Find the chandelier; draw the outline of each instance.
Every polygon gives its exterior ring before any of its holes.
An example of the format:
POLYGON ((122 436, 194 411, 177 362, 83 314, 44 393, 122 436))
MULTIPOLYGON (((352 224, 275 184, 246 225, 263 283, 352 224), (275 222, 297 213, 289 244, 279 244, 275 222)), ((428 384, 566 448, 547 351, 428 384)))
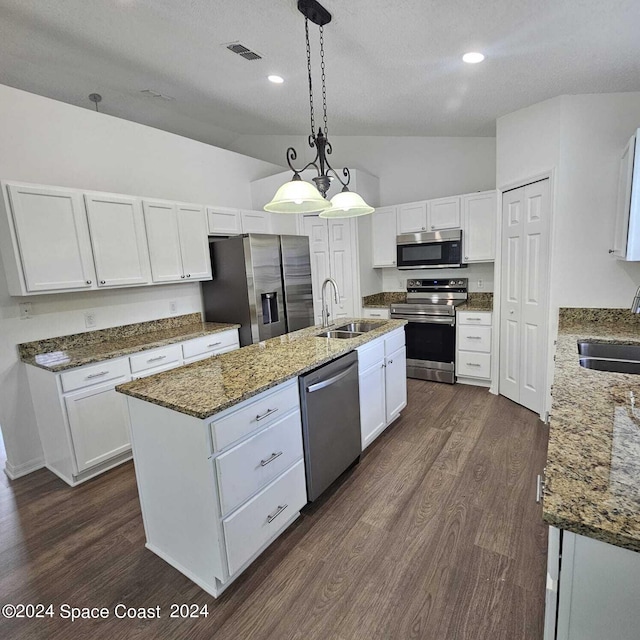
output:
POLYGON ((297 8, 305 17, 305 26, 311 133, 308 139, 309 146, 316 149, 315 158, 298 170, 293 164, 297 158, 297 152, 293 147, 289 147, 286 152, 287 163, 294 175, 291 180, 280 187, 271 201, 263 207, 267 212, 284 213, 310 213, 319 212, 321 218, 340 218, 353 217, 372 213, 375 209, 368 205, 360 195, 349 190, 350 174, 348 167, 342 169, 341 175, 332 168, 327 156, 332 155, 332 146, 328 139, 324 49, 324 26, 331 21, 332 16, 324 7, 315 0, 298 0, 297 8), (309 36, 309 20, 319 26, 320 42, 320 61, 322 85, 323 123, 316 132, 311 65, 311 52, 309 36), (337 179, 342 186, 342 190, 328 201, 326 195, 333 179, 337 179), (318 176, 311 178, 315 185, 303 180, 300 174, 306 170, 314 168, 318 176))

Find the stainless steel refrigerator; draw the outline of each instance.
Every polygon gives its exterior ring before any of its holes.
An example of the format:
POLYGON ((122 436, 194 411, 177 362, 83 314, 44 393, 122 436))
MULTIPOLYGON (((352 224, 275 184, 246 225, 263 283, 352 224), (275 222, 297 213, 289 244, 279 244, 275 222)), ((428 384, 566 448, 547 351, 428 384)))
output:
POLYGON ((202 283, 205 317, 206 321, 240 323, 240 344, 244 346, 313 325, 314 321, 309 239, 305 236, 250 234, 243 236, 217 240, 211 237, 209 246, 212 263, 213 279, 202 283))

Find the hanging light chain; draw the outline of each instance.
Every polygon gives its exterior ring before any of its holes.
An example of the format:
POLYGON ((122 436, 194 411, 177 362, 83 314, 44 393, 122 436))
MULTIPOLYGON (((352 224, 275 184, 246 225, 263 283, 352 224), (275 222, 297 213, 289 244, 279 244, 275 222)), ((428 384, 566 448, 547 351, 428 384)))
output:
POLYGON ((324 29, 322 25, 319 27, 320 35, 320 47, 321 69, 322 89, 323 105, 323 109, 324 129, 325 137, 328 137, 327 112, 326 89, 326 76, 325 71, 324 48, 324 29))
POLYGON ((311 53, 309 35, 308 18, 305 18, 305 29, 306 45, 307 59, 308 79, 309 89, 310 111, 311 135, 313 138, 315 135, 315 129, 314 106, 313 95, 311 61, 311 53))

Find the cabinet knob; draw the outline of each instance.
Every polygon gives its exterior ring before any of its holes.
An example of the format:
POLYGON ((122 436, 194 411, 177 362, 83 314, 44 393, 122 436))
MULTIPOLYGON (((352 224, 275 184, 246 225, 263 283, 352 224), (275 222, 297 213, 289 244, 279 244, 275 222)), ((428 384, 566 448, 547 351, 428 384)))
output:
POLYGON ((465 260, 468 260, 468 256, 465 256, 465 260))
POLYGON ((106 281, 105 280, 101 280, 100 283, 100 284, 104 284, 102 285, 106 284, 106 281))
POLYGON ((191 274, 187 274, 187 276, 185 277, 190 278, 191 276, 191 274))
POLYGON ((614 253, 616 251, 613 249, 609 249, 608 252, 610 254, 614 253))
POLYGON ((181 275, 181 278, 184 279, 185 277, 185 275, 181 275))
POLYGON ((431 229, 434 230, 435 229, 435 225, 431 225, 431 229))
POLYGON ((89 285, 93 283, 92 282, 91 280, 87 280, 86 283, 87 284, 89 285))
POLYGON ((426 230, 426 227, 422 227, 422 230, 426 230))

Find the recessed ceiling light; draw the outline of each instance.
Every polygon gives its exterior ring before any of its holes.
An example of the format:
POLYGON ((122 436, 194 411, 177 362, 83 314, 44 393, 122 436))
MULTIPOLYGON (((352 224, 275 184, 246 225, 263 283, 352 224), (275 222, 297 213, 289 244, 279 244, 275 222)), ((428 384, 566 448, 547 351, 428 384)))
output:
POLYGON ((474 64, 482 62, 485 58, 484 54, 477 52, 468 52, 463 55, 463 61, 467 63, 474 64))
POLYGON ((268 78, 269 81, 276 84, 281 84, 285 81, 284 80, 281 76, 277 75, 269 75, 268 78))

